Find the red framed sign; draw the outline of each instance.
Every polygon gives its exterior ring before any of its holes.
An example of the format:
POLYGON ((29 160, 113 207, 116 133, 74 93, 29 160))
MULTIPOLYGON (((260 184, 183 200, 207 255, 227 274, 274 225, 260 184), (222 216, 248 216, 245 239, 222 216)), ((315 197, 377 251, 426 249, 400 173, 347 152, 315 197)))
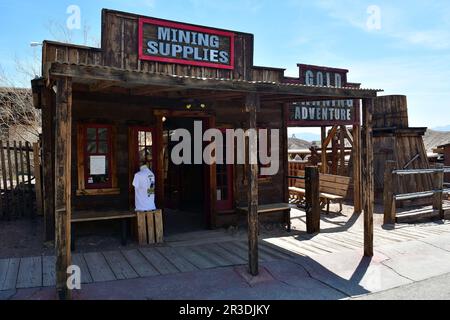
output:
POLYGON ((174 22, 148 18, 139 18, 139 59, 153 61, 207 67, 232 70, 234 67, 234 45, 235 33, 209 28, 188 25, 174 22))
MULTIPOLYGON (((287 123, 292 127, 299 126, 311 127, 322 126, 347 125, 359 124, 359 100, 341 100, 329 101, 320 100, 316 101, 311 101, 295 103, 289 106, 287 123)), ((310 86, 320 86, 341 88, 344 87, 350 87, 359 88, 360 84, 351 83, 347 82, 348 69, 342 69, 318 66, 312 65, 298 64, 299 70, 299 76, 298 83, 310 86)))

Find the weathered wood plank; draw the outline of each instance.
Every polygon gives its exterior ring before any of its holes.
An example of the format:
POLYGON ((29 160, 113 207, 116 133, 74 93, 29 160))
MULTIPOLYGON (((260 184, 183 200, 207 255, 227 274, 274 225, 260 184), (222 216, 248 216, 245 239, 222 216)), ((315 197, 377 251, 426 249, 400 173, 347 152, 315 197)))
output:
POLYGON ((9 217, 13 211, 15 217, 17 213, 17 202, 15 198, 14 186, 13 177, 13 170, 11 154, 10 142, 8 140, 6 145, 7 149, 8 170, 9 175, 8 175, 10 187, 11 203, 10 209, 9 212, 9 217))
MULTIPOLYGON (((19 268, 20 263, 20 259, 19 258, 15 258, 13 259, 6 259, 7 263, 6 273, 3 278, 3 279, 0 283, 0 290, 12 290, 16 288, 17 279, 19 268)), ((1 276, 0 279, 1 280, 1 276)))
POLYGON ((202 246, 205 247, 210 251, 213 252, 217 255, 221 256, 229 261, 233 264, 243 264, 247 263, 247 261, 234 253, 234 252, 226 250, 218 245, 219 244, 210 244, 202 246))
POLYGON ((198 270, 198 268, 177 253, 176 250, 170 247, 157 247, 156 249, 168 260, 181 272, 188 272, 198 270))
POLYGON ((55 230, 56 266, 56 284, 58 297, 61 299, 71 299, 72 293, 67 287, 66 283, 68 278, 67 269, 71 264, 71 252, 70 248, 71 238, 71 194, 72 134, 72 80, 68 78, 56 80, 56 103, 55 126, 55 179, 54 183, 55 189, 55 230))
POLYGON ((17 283, 16 288, 31 288, 38 287, 42 286, 42 257, 28 257, 26 258, 21 258, 20 261, 19 271, 17 279, 17 283))
POLYGON ((204 256, 193 250, 191 250, 191 247, 187 248, 179 247, 175 248, 175 249, 178 254, 182 256, 191 263, 200 269, 206 269, 218 267, 218 265, 208 259, 207 260, 204 256))
POLYGON ((166 274, 179 273, 178 269, 154 248, 141 248, 139 250, 152 265, 162 274, 166 274))
POLYGON ((2 290, 3 285, 6 279, 7 274, 9 265, 10 259, 0 259, 0 290, 2 290))
POLYGON ((82 284, 91 283, 93 282, 93 280, 86 262, 82 254, 74 254, 72 257, 72 264, 77 266, 80 268, 81 276, 81 282, 82 284))
POLYGON ((42 274, 43 272, 42 279, 43 285, 44 287, 53 286, 56 284, 55 266, 56 262, 56 257, 54 256, 43 256, 42 259, 42 274))
POLYGON ((84 256, 87 266, 89 269, 92 278, 94 282, 100 282, 116 280, 116 278, 113 272, 109 266, 105 258, 101 253, 97 252, 88 253, 84 254, 84 256))
POLYGON ((137 278, 139 276, 134 269, 130 265, 120 251, 109 251, 103 253, 111 269, 114 273, 116 278, 120 280, 137 278))
POLYGON ((210 247, 201 245, 203 246, 200 246, 192 247, 192 250, 203 256, 209 260, 210 260, 218 266, 230 266, 235 264, 230 260, 222 255, 219 254, 210 248, 210 247))
POLYGON ((137 249, 132 249, 134 250, 126 250, 122 251, 122 253, 136 272, 141 277, 148 277, 158 275, 160 274, 137 249))

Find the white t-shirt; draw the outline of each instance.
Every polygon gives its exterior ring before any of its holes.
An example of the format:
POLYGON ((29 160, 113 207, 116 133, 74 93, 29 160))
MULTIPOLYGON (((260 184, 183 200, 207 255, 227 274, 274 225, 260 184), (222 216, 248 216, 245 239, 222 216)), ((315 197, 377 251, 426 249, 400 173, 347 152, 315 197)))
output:
POLYGON ((135 189, 135 201, 136 211, 151 211, 156 209, 155 202, 155 176, 151 170, 146 166, 141 166, 140 171, 135 174, 133 182, 133 185, 135 189))

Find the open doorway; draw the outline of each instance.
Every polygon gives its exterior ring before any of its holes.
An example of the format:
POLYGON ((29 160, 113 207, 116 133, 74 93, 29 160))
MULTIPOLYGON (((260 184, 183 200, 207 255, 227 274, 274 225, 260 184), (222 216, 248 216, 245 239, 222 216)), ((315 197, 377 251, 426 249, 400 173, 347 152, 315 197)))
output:
MULTIPOLYGON (((205 230, 208 226, 207 221, 207 215, 205 211, 205 194, 208 194, 205 181, 206 177, 205 172, 205 164, 182 164, 178 165, 173 162, 170 155, 171 155, 173 148, 179 143, 171 141, 171 137, 178 129, 184 129, 190 132, 192 138, 194 135, 194 121, 203 121, 200 119, 181 117, 168 117, 163 125, 163 134, 164 172, 164 226, 166 235, 170 235, 201 230, 205 230)), ((191 145, 191 155, 194 155, 194 142, 191 145)))

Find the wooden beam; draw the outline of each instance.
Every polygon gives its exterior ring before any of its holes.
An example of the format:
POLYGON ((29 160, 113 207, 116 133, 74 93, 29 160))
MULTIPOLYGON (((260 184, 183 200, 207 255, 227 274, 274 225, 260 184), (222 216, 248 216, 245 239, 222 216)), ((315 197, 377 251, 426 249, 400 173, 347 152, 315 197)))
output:
POLYGON ((96 83, 92 84, 89 85, 89 91, 93 92, 100 91, 104 90, 117 85, 117 82, 103 81, 97 81, 96 83))
POLYGON ((338 126, 333 126, 324 142, 324 146, 327 147, 328 147, 328 146, 336 134, 338 129, 338 126))
MULTIPOLYGON (((445 218, 445 213, 443 209, 443 193, 436 193, 433 198, 433 208, 434 210, 438 210, 439 212, 440 219, 444 220, 445 218)), ((443 190, 444 186, 444 173, 443 171, 441 172, 435 173, 433 179, 433 185, 436 191, 437 190, 443 190)), ((444 169, 444 164, 439 163, 435 165, 436 169, 444 169)))
POLYGON ((321 210, 320 205, 319 178, 319 172, 318 167, 314 166, 308 166, 305 170, 305 182, 306 216, 307 234, 315 234, 320 232, 320 214, 321 210))
MULTIPOLYGON (((217 170, 216 161, 210 161, 211 165, 208 165, 209 185, 209 219, 208 224, 211 229, 216 227, 217 222, 217 212, 216 208, 217 200, 217 170)), ((215 117, 212 116, 207 118, 208 129, 216 128, 215 117)), ((214 156, 215 158, 217 154, 217 150, 216 149, 216 153, 214 156)), ((214 142, 210 142, 215 145, 215 140, 214 142)))
POLYGON ((340 148, 339 153, 340 157, 339 162, 339 175, 344 176, 346 175, 345 168, 346 170, 345 163, 345 146, 346 130, 347 130, 346 126, 342 125, 344 126, 340 126, 340 136, 339 134, 340 142, 339 144, 340 148))
POLYGON ((364 164, 363 174, 364 184, 364 255, 371 258, 373 255, 373 223, 374 201, 374 175, 373 152, 373 140, 372 119, 374 104, 374 99, 363 99, 363 149, 362 149, 364 164))
POLYGON ((383 199, 384 205, 384 224, 391 224, 395 225, 396 221, 396 205, 394 197, 394 186, 395 188, 394 177, 392 171, 396 169, 397 164, 396 161, 389 160, 385 162, 384 181, 383 199))
MULTIPOLYGON (((42 118, 42 148, 43 152, 42 156, 43 162, 42 166, 43 176, 42 174, 43 182, 43 198, 44 220, 44 237, 45 241, 50 241, 54 240, 55 232, 55 220, 54 199, 55 195, 54 186, 54 173, 55 175, 54 166, 54 147, 55 149, 54 140, 55 133, 53 120, 54 118, 55 107, 53 95, 49 88, 45 88, 43 93, 42 118)), ((16 158, 16 164, 18 161, 17 156, 16 158)))
POLYGON ((56 93, 55 142, 55 237, 56 259, 56 284, 57 294, 60 299, 71 299, 71 290, 68 289, 67 284, 68 275, 66 270, 71 264, 71 253, 70 249, 71 235, 71 149, 72 145, 71 141, 72 103, 72 85, 70 77, 56 80, 56 93))
POLYGON ((206 79, 201 78, 164 75, 152 73, 134 72, 125 71, 117 68, 109 68, 93 66, 83 66, 56 62, 51 64, 50 75, 55 76, 66 76, 79 79, 88 80, 98 80, 115 81, 119 83, 125 83, 128 85, 149 85, 173 87, 179 87, 184 90, 189 89, 212 90, 262 93, 284 95, 291 95, 315 97, 327 97, 330 99, 338 99, 371 98, 376 97, 378 91, 360 89, 356 90, 347 88, 317 87, 297 85, 285 85, 261 82, 239 81, 212 79, 206 79))
POLYGON ((328 165, 327 158, 327 145, 325 145, 325 142, 327 135, 325 126, 322 126, 321 129, 321 161, 322 165, 321 168, 321 172, 324 174, 326 174, 328 169, 327 170, 328 165))
POLYGON ((155 121, 156 151, 156 185, 156 202, 157 208, 162 209, 164 208, 164 197, 165 199, 164 190, 164 169, 163 136, 163 115, 155 114, 155 121))
POLYGON ((361 174, 361 129, 359 124, 353 126, 353 146, 352 150, 353 154, 352 156, 353 164, 353 179, 354 201, 354 212, 358 214, 362 213, 362 197, 361 174))
MULTIPOLYGON (((249 136, 249 152, 247 169, 248 183, 248 191, 247 195, 248 199, 248 233, 249 255, 249 271, 251 275, 256 276, 259 274, 258 256, 258 238, 259 230, 258 207, 258 164, 252 164, 250 160, 252 155, 257 155, 257 138, 253 139, 249 136)), ((245 109, 248 114, 249 124, 249 129, 257 129, 257 111, 259 108, 259 96, 255 94, 250 94, 246 96, 245 109)))

